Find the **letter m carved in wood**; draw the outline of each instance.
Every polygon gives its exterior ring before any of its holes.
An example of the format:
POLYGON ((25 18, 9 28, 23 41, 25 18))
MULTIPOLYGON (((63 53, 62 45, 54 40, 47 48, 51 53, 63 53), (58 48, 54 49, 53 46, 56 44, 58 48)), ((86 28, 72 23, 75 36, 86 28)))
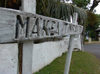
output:
POLYGON ((16 39, 21 38, 26 38, 27 37, 27 33, 28 29, 27 26, 28 28, 29 18, 28 17, 21 19, 23 18, 19 15, 17 16, 16 27, 16 31, 15 35, 16 33, 15 37, 16 39))
POLYGON ((15 38, 15 39, 20 40, 32 38, 32 33, 36 20, 35 18, 32 18, 24 16, 17 15, 16 25, 15 38))

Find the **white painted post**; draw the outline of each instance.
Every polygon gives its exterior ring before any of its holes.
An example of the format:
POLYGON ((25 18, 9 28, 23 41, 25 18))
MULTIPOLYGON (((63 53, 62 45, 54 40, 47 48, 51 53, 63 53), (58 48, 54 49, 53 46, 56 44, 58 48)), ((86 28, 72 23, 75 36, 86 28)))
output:
POLYGON ((66 59, 65 70, 64 74, 69 74, 69 72, 71 60, 73 49, 73 43, 75 35, 71 35, 69 41, 69 45, 67 54, 66 59))
POLYGON ((36 14, 36 0, 22 0, 22 9, 23 11, 32 13, 36 14))
MULTIPOLYGON (((74 40, 74 47, 79 49, 80 51, 82 49, 81 36, 81 34, 76 34, 78 35, 75 35, 76 40, 74 40), (78 44, 76 46, 79 46, 77 47, 75 47, 75 44, 76 43, 78 44)), ((73 19, 73 24, 74 22, 77 26, 78 25, 77 18, 78 18, 78 14, 76 13, 74 13, 73 16, 74 16, 73 19)))
POLYGON ((32 55, 33 45, 33 41, 25 41, 23 44, 23 56, 22 60, 23 58, 22 63, 22 74, 32 74, 32 55))
MULTIPOLYGON (((69 72, 71 60, 73 49, 74 49, 73 44, 75 36, 76 35, 70 35, 69 44, 68 50, 66 58, 66 61, 64 74, 69 74, 69 72)), ((72 18, 71 17, 71 22, 74 23, 78 24, 77 23, 76 20, 77 22, 77 14, 75 12, 74 16, 75 15, 72 20, 72 18)))
MULTIPOLYGON (((23 44, 22 59, 22 74, 32 74, 32 55, 33 45, 33 41, 32 40, 30 41, 24 41, 23 44)), ((34 13, 35 15, 36 11, 36 0, 22 0, 22 10, 26 12, 34 13)))

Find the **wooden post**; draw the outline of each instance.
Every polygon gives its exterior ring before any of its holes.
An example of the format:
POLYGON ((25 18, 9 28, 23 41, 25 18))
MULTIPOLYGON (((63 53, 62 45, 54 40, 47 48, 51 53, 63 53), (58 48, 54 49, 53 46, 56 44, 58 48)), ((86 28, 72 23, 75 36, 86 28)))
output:
POLYGON ((19 42, 21 43, 18 43, 18 70, 17 74, 22 74, 22 55, 23 47, 23 43, 19 42))
MULTIPOLYGON (((69 43, 67 56, 66 57, 66 61, 64 74, 69 74, 70 64, 71 62, 72 54, 74 47, 73 46, 75 35, 73 34, 74 35, 70 35, 69 43)), ((73 18, 70 18, 73 20, 70 22, 77 24, 76 20, 77 22, 77 13, 75 13, 73 18)))
MULTIPOLYGON (((33 50, 32 52, 33 48, 33 41, 32 40, 30 41, 25 41, 22 43, 17 44, 19 45, 19 74, 32 74, 32 54, 33 50)), ((22 11, 29 12, 30 13, 34 13, 35 15, 36 11, 36 0, 22 0, 22 11)))

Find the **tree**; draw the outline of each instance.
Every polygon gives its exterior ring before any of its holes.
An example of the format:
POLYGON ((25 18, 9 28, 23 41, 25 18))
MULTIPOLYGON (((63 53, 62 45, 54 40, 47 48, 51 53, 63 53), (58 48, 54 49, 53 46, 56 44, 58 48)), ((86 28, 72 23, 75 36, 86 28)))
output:
POLYGON ((21 5, 21 0, 0 0, 0 7, 3 7, 15 9, 19 9, 19 8, 21 5))
MULTIPOLYGON (((37 6, 36 10, 37 8, 37 13, 41 15, 47 16, 55 18, 64 20, 69 19, 72 14, 73 17, 73 13, 76 12, 77 12, 79 17, 78 16, 78 21, 83 23, 84 20, 85 22, 86 16, 86 11, 78 7, 71 4, 66 3, 62 2, 60 1, 62 0, 36 0, 37 2, 37 6)), ((5 7, 15 9, 19 9, 21 5, 21 0, 0 0, 0 5, 1 7, 5 7)))
POLYGON ((85 21, 86 17, 86 11, 85 10, 71 4, 66 3, 62 2, 59 1, 61 0, 37 0, 37 13, 42 15, 51 17, 60 19, 65 20, 67 19, 65 18, 70 18, 70 15, 74 16, 72 15, 74 14, 72 13, 77 12, 79 16, 79 20, 81 21, 85 21))
POLYGON ((84 33, 87 32, 89 32, 89 37, 95 38, 96 34, 95 31, 97 28, 97 17, 93 12, 94 8, 97 6, 100 1, 100 0, 93 0, 93 3, 91 7, 90 8, 89 10, 87 7, 87 6, 90 2, 90 0, 72 0, 74 5, 76 5, 82 8, 87 9, 87 21, 85 25, 84 26, 84 33), (86 29, 86 30, 85 31, 85 29, 86 29))
POLYGON ((88 15, 86 28, 86 34, 88 31, 88 36, 92 38, 94 40, 96 40, 96 30, 98 26, 97 25, 97 16, 91 12, 88 11, 87 13, 88 15))
MULTIPOLYGON (((88 8, 86 7, 90 2, 90 0, 72 0, 72 3, 78 6, 84 8, 88 8)), ((97 7, 100 2, 100 0, 93 0, 93 2, 92 6, 91 6, 89 11, 94 12, 92 11, 96 8, 94 7, 97 7)), ((70 1, 68 0, 62 0, 65 2, 66 1, 70 1)))

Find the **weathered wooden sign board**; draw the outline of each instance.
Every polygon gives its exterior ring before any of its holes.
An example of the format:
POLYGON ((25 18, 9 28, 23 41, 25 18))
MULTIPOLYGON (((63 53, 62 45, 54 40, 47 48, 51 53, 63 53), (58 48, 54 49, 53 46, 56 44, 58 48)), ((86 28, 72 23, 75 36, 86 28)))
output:
POLYGON ((24 10, 22 11, 21 11, 10 9, 4 8, 0 8, 0 43, 6 43, 17 42, 17 40, 20 45, 20 41, 24 41, 21 43, 23 43, 22 48, 18 50, 20 51, 19 52, 20 52, 22 57, 21 60, 23 61, 19 63, 22 63, 22 67, 19 66, 19 70, 21 70, 17 73, 22 74, 32 74, 32 57, 33 43, 34 39, 35 41, 39 39, 40 40, 48 38, 63 37, 67 35, 71 35, 70 36, 69 48, 67 58, 65 69, 65 70, 64 74, 68 74, 69 72, 69 70, 71 59, 73 49, 73 45, 72 45, 74 40, 73 40, 75 35, 78 34, 82 33, 83 27, 84 26, 79 25, 76 23, 74 22, 78 19, 77 18, 73 18, 73 23, 72 23, 65 21, 61 20, 48 17, 42 16, 37 14, 33 14, 32 12, 34 12, 30 9, 32 8, 33 10, 34 1, 32 0, 23 0, 23 7, 26 9, 22 9, 24 10), (32 13, 23 12, 23 11, 28 11, 31 11, 31 12, 32 13), (26 8, 30 8, 29 10, 27 10, 26 8), (32 7, 31 5, 32 3, 32 7), (21 52, 20 50, 22 50, 21 52), (28 41, 25 41, 26 40, 28 41), (28 50, 29 49, 31 50, 28 50), (22 55, 23 54, 23 56, 22 55))
POLYGON ((73 23, 68 22, 56 19, 43 16, 35 14, 33 14, 25 12, 9 9, 4 8, 0 8, 0 43, 13 42, 27 40, 34 40, 38 39, 47 38, 56 37, 69 35, 76 34, 80 34, 82 32, 83 28, 81 25, 77 25, 73 23))

